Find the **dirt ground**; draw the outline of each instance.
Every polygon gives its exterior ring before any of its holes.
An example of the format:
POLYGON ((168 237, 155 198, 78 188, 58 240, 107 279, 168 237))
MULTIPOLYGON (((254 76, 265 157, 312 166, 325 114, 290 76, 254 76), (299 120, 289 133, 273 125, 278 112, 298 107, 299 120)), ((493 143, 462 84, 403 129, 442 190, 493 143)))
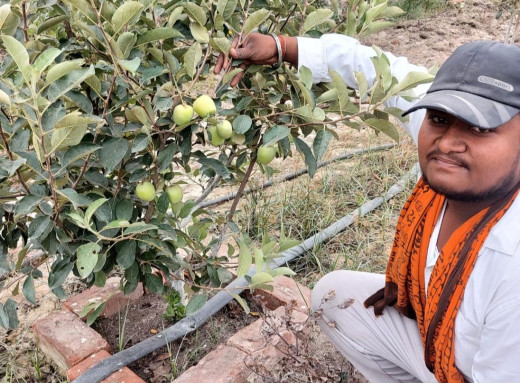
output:
MULTIPOLYGON (((505 14, 501 19, 496 19, 497 8, 492 0, 480 0, 472 1, 448 0, 449 5, 442 11, 414 20, 402 20, 393 27, 367 38, 363 42, 370 45, 376 45, 399 56, 407 56, 410 62, 429 67, 440 64, 461 44, 469 41, 481 39, 503 40, 508 26, 508 19, 505 14)), ((30 326, 36 319, 44 316, 59 306, 59 301, 42 286, 38 293, 39 304, 35 307, 24 301, 20 303, 20 326, 18 330, 7 332, 0 328, 0 377, 5 381, 50 382, 64 380, 57 375, 52 366, 44 357, 36 355, 30 326), (6 376, 5 368, 8 361, 16 362, 17 369, 14 374, 6 376), (34 372, 34 367, 37 359, 40 369, 39 375, 34 372)), ((363 378, 335 351, 333 347, 313 325, 306 348, 303 352, 304 359, 296 365, 292 359, 284 360, 278 369, 271 373, 270 381, 293 382, 364 382, 363 378)), ((131 309, 127 327, 125 331, 127 346, 151 336, 154 329, 159 331, 166 325, 162 318, 164 304, 150 296, 131 309), (132 328, 132 323, 144 325, 140 328, 132 328), (153 321, 144 314, 153 314, 153 321)), ((235 330, 257 319, 252 316, 248 318, 241 317, 237 320, 233 307, 228 307, 199 331, 199 337, 206 336, 205 342, 196 338, 185 341, 186 351, 193 351, 195 347, 201 356, 221 341, 220 336, 225 337, 233 334, 235 330), (226 324, 226 331, 216 337, 214 328, 222 329, 222 324, 226 324)), ((151 382, 159 382, 170 375, 169 353, 176 353, 181 348, 171 351, 161 350, 130 367, 151 382)), ((98 323, 99 332, 112 333, 112 337, 107 336, 116 351, 118 347, 118 324, 106 324, 98 323)), ((5 290, 0 295, 0 301, 4 301, 10 294, 5 290)), ((70 291, 77 289, 79 285, 71 282, 70 291)), ((281 168, 282 174, 288 170, 281 168)), ((339 145, 343 151, 345 145, 339 145)), ((185 352, 185 361, 189 360, 185 352)), ((260 376, 256 382, 263 380, 260 376)))

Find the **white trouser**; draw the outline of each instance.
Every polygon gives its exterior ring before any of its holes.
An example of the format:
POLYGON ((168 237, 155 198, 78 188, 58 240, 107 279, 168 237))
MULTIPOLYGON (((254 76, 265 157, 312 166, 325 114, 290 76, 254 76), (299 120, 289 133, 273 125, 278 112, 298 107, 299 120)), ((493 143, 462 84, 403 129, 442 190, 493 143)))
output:
POLYGON ((386 307, 381 317, 375 317, 373 308, 365 308, 362 303, 371 295, 384 286, 384 275, 344 270, 339 270, 328 274, 319 281, 312 292, 312 310, 322 312, 318 324, 340 352, 371 382, 437 382, 434 375, 428 370, 424 362, 424 351, 416 321, 402 316, 393 307, 386 307))

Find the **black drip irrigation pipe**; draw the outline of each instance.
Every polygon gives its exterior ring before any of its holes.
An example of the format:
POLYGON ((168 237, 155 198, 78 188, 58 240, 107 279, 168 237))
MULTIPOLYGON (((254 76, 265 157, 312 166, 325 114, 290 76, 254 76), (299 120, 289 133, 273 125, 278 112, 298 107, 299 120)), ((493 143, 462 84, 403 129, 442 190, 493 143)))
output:
MULTIPOLYGON (((320 168, 326 165, 339 161, 345 160, 353 157, 356 155, 370 152, 374 152, 394 147, 397 144, 383 144, 383 145, 367 148, 354 150, 329 160, 317 163, 317 168, 320 168)), ((304 174, 308 173, 308 168, 303 168, 287 175, 283 177, 268 181, 259 187, 253 188, 246 188, 242 194, 246 194, 267 188, 277 183, 288 181, 292 180, 304 174)), ((237 193, 233 192, 208 201, 200 204, 197 208, 205 208, 211 206, 220 204, 233 199, 236 197, 237 193)))
MULTIPOLYGON (((196 313, 181 320, 160 333, 111 356, 95 365, 78 377, 73 383, 97 383, 104 379, 114 372, 119 370, 131 363, 161 347, 182 337, 196 329, 233 299, 230 293, 239 294, 243 291, 243 287, 250 285, 243 276, 233 281, 224 291, 220 291, 214 296, 196 313)), ((363 216, 370 212, 402 191, 405 187, 407 181, 418 174, 418 166, 416 165, 398 182, 391 187, 384 196, 370 200, 357 209, 320 232, 307 239, 301 243, 284 252, 281 256, 272 260, 269 264, 273 268, 285 265, 290 261, 313 249, 317 245, 328 240, 343 231, 359 217, 363 216)), ((247 275, 253 275, 257 269, 253 265, 247 275)))

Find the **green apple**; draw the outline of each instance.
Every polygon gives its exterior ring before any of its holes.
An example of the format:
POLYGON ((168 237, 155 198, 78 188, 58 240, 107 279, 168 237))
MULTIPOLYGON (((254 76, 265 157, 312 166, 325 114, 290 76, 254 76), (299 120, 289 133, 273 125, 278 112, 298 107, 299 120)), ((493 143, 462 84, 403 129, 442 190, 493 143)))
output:
POLYGON ((231 138, 231 139, 234 144, 241 145, 245 143, 246 139, 245 135, 234 132, 233 131, 231 138))
POLYGON ((183 125, 187 123, 192 120, 194 113, 193 107, 188 105, 179 104, 174 108, 173 115, 173 119, 176 125, 183 125))
POLYGON ((155 197, 155 189, 154 185, 150 182, 148 181, 144 181, 146 182, 139 183, 137 186, 135 191, 138 198, 148 202, 153 200, 155 197))
POLYGON ((273 160, 276 155, 276 151, 273 147, 269 146, 261 146, 258 148, 257 157, 257 162, 261 164, 267 165, 268 164, 273 160))
POLYGON ((219 135, 220 136, 225 139, 227 139, 231 138, 233 132, 231 123, 227 120, 223 120, 217 124, 217 131, 219 135))
POLYGON ((218 133, 217 128, 216 126, 209 126, 208 129, 209 134, 210 132, 211 137, 210 141, 212 145, 216 146, 220 146, 221 145, 224 143, 225 139, 221 137, 218 133))
POLYGON ((208 116, 216 113, 216 107, 214 101, 207 95, 202 95, 197 98, 193 103, 193 107, 195 111, 199 116, 204 118, 208 116))
POLYGON ((175 204, 181 202, 183 197, 183 192, 182 188, 178 185, 174 185, 166 188, 166 192, 168 196, 169 200, 171 204, 175 204))

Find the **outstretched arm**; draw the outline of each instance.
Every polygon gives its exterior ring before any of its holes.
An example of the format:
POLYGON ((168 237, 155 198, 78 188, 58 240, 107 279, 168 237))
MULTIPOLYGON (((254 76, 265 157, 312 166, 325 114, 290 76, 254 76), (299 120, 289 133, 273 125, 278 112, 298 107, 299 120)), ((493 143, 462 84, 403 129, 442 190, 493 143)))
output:
MULTIPOLYGON (((233 40, 229 54, 232 59, 239 59, 244 60, 239 67, 245 71, 248 66, 252 64, 258 64, 271 65, 276 63, 278 58, 278 53, 276 44, 274 38, 270 35, 266 35, 258 33, 251 33, 244 42, 238 44, 239 40, 238 36, 233 40)), ((298 66, 298 46, 297 39, 293 37, 284 36, 284 49, 283 60, 293 65, 298 66)), ((230 60, 228 56, 221 54, 218 58, 214 71, 217 75, 222 69, 226 69, 230 65, 230 60)), ((244 72, 241 72, 234 77, 229 85, 236 86, 242 77, 244 72)))

